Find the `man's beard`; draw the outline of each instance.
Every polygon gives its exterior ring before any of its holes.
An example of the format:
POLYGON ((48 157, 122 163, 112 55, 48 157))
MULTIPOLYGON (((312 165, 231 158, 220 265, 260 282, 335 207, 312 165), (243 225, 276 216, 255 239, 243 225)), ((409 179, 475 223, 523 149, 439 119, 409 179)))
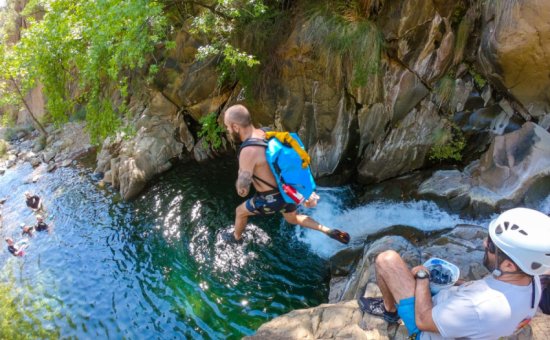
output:
POLYGON ((231 142, 237 144, 241 143, 241 141, 239 133, 233 131, 229 133, 229 135, 231 142))
POLYGON ((488 251, 486 248, 485 251, 483 260, 483 264, 488 271, 491 272, 495 269, 495 265, 494 261, 490 261, 488 255, 488 251))

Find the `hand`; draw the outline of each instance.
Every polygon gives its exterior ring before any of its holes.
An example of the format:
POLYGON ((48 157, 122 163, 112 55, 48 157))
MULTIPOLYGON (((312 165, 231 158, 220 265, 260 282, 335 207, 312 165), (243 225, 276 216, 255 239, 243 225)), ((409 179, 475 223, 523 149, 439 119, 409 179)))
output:
POLYGON ((302 204, 307 208, 312 208, 316 206, 318 201, 319 197, 316 193, 312 193, 311 196, 302 204))
POLYGON ((421 270, 423 270, 429 273, 429 271, 425 266, 421 265, 417 266, 416 266, 411 269, 411 275, 412 273, 413 277, 416 277, 416 273, 421 270))
POLYGON ((242 197, 244 197, 248 194, 248 190, 245 189, 245 188, 241 188, 237 190, 238 195, 242 197))

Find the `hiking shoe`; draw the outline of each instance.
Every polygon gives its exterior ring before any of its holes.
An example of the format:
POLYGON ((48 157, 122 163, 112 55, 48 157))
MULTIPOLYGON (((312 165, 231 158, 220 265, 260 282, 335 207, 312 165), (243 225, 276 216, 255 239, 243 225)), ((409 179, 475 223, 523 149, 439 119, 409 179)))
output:
POLYGON ((389 323, 395 323, 399 322, 400 318, 397 312, 390 312, 386 311, 382 298, 370 297, 364 298, 366 297, 360 297, 358 301, 359 306, 362 311, 375 316, 383 317, 384 320, 389 323))
POLYGON ((243 237, 240 238, 242 239, 237 240, 235 237, 233 232, 231 231, 225 231, 223 232, 222 233, 221 238, 228 243, 236 244, 240 244, 239 245, 243 243, 243 237))
POLYGON ((350 237, 348 233, 341 231, 337 229, 331 229, 327 234, 330 238, 334 239, 344 244, 348 244, 350 240, 350 237))

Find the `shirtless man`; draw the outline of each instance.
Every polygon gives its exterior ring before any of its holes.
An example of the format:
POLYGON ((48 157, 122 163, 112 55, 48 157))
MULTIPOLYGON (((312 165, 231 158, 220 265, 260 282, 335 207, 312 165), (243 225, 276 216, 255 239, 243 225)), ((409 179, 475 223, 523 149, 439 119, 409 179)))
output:
MULTIPOLYGON (((350 236, 346 233, 323 225, 306 215, 297 214, 298 205, 286 203, 278 190, 274 190, 277 186, 276 181, 265 157, 266 147, 252 145, 242 149, 239 156, 239 169, 236 189, 239 196, 245 197, 249 194, 251 183, 256 191, 255 195, 240 205, 236 209, 235 228, 233 234, 223 235, 227 240, 238 243, 242 242, 242 236, 249 216, 273 214, 277 212, 281 212, 286 221, 291 224, 295 224, 322 232, 332 238, 346 244, 350 241, 350 236)), ((257 139, 262 140, 266 137, 263 130, 255 128, 252 123, 250 114, 244 105, 233 105, 225 111, 224 124, 230 138, 233 142, 240 143, 250 139, 257 139)), ((303 204, 309 208, 314 207, 317 203, 315 194, 303 204)))

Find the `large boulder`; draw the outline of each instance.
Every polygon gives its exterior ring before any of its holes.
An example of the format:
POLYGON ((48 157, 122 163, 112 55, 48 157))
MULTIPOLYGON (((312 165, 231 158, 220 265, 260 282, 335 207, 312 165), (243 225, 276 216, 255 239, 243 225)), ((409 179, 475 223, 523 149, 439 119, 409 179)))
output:
POLYGON ((519 130, 500 136, 496 136, 488 151, 481 158, 479 162, 474 162, 462 172, 456 170, 452 171, 438 171, 429 179, 422 183, 419 189, 420 194, 446 198, 452 209, 458 211, 465 210, 470 213, 477 214, 485 214, 493 211, 521 205, 537 208, 536 204, 546 199, 550 190, 550 133, 536 124, 528 122, 519 130))
POLYGON ((479 46, 478 59, 486 75, 508 92, 516 99, 535 117, 541 117, 550 112, 550 100, 548 96, 548 88, 550 88, 550 77, 548 76, 550 68, 550 25, 548 21, 548 13, 550 13, 550 1, 490 1, 485 3, 484 16, 481 42, 479 46))
POLYGON ((131 139, 125 139, 121 133, 115 138, 109 138, 105 141, 101 151, 98 156, 96 172, 107 173, 105 180, 110 182, 114 187, 118 188, 123 198, 127 200, 135 197, 154 176, 168 170, 172 165, 172 160, 180 156, 184 149, 192 150, 194 146, 194 140, 181 115, 177 115, 178 107, 158 92, 152 95, 148 107, 144 108, 135 124, 138 130, 135 137, 131 139))

